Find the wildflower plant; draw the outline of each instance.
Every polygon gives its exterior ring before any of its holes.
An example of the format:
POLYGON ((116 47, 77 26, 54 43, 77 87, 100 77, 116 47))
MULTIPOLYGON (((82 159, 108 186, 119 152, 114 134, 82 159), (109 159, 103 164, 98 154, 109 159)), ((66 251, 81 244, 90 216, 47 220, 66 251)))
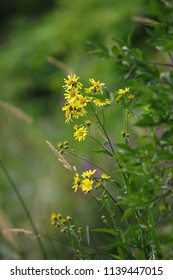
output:
POLYGON ((72 167, 73 176, 71 187, 74 192, 81 191, 86 197, 92 194, 100 206, 97 216, 102 224, 101 228, 83 228, 80 237, 71 226, 71 220, 66 218, 66 223, 56 214, 51 214, 51 222, 53 226, 60 227, 61 233, 70 233, 73 238, 72 244, 77 258, 88 259, 156 259, 173 258, 170 243, 171 243, 173 200, 172 178, 173 156, 173 111, 172 107, 173 97, 173 36, 172 6, 168 8, 169 1, 160 1, 154 5, 149 1, 156 20, 145 19, 147 33, 149 37, 148 44, 155 48, 159 53, 160 57, 166 57, 167 62, 150 62, 142 50, 132 46, 132 33, 128 36, 127 41, 117 39, 115 44, 110 50, 104 47, 96 51, 100 58, 108 58, 116 64, 121 74, 119 81, 120 86, 115 82, 113 91, 108 91, 106 83, 89 77, 88 84, 84 86, 79 77, 74 74, 68 75, 64 80, 64 105, 62 109, 65 115, 65 122, 72 125, 74 129, 73 138, 82 145, 82 142, 90 140, 96 143, 98 147, 97 153, 101 156, 100 162, 93 162, 69 148, 68 142, 57 142, 57 153, 69 154, 89 163, 91 168, 79 171, 77 167, 72 167), (108 106, 114 112, 121 110, 123 118, 117 120, 122 124, 119 133, 122 141, 116 142, 114 131, 108 131, 107 124, 108 120, 106 116, 108 106), (111 164, 105 165, 109 158, 111 164), (80 247, 77 241, 80 240, 80 247))

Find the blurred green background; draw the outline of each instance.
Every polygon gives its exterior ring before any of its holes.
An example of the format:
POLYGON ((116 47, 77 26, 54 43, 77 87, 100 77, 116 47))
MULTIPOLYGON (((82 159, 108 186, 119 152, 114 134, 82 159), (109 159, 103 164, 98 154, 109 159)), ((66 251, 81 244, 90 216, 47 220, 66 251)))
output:
MULTIPOLYGON (((38 231, 42 235, 51 234, 55 237, 58 237, 55 229, 50 225, 49 219, 51 212, 59 212, 65 215, 72 215, 80 224, 92 226, 96 225, 98 208, 92 197, 73 193, 71 188, 73 174, 63 168, 47 145, 46 140, 56 145, 57 141, 69 139, 71 144, 75 144, 73 140, 69 138, 69 127, 64 122, 64 115, 61 109, 63 102, 63 92, 62 87, 64 77, 71 71, 81 77, 82 82, 87 82, 89 77, 106 83, 108 90, 114 90, 117 86, 117 73, 116 64, 106 60, 99 61, 87 53, 93 49, 89 42, 105 43, 108 47, 113 45, 112 37, 126 38, 132 26, 136 26, 133 38, 135 44, 139 47, 144 40, 144 28, 133 21, 132 16, 144 15, 144 1, 140 0, 109 0, 105 1, 95 0, 78 0, 74 1, 62 0, 15 0, 0 0, 0 6, 0 144, 0 155, 12 179, 23 197, 38 231)), ((33 235, 15 235, 6 231, 10 228, 18 228, 33 231, 21 204, 4 173, 0 168, 0 259, 39 259, 43 257, 36 239, 33 235)), ((70 248, 59 242, 54 242, 46 238, 41 238, 49 259, 67 259, 72 258, 70 248)), ((108 116, 115 119, 114 123, 115 129, 119 129, 117 119, 119 114, 115 112, 109 112, 108 116)), ((89 156, 90 147, 86 143, 84 147, 89 156)), ((73 158, 68 159, 73 165, 73 158)), ((75 160, 74 164, 82 163, 75 160)))

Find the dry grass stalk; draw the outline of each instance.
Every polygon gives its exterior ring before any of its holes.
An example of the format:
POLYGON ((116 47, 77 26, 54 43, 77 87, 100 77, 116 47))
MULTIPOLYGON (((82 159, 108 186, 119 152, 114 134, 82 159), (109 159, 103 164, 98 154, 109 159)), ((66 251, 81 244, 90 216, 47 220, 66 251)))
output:
POLYGON ((31 124, 33 120, 32 117, 27 114, 22 110, 14 105, 10 103, 2 101, 0 101, 0 107, 8 111, 9 112, 18 119, 22 120, 30 124, 31 124))
POLYGON ((15 237, 11 235, 5 234, 4 235, 4 231, 8 228, 12 228, 12 225, 8 218, 2 209, 0 209, 0 233, 2 233, 2 235, 6 242, 7 242, 12 245, 15 249, 18 249, 18 243, 15 237))
POLYGON ((23 229, 17 228, 10 228, 3 231, 4 234, 9 233, 11 233, 17 235, 32 235, 33 233, 31 231, 23 229))
POLYGON ((62 163, 63 167, 71 171, 73 170, 73 169, 69 163, 67 161, 62 155, 62 154, 58 152, 56 148, 48 141, 46 141, 46 142, 50 148, 54 153, 58 159, 58 161, 60 161, 62 163))
POLYGON ((139 16, 133 16, 132 19, 133 21, 144 24, 157 23, 157 21, 153 20, 154 19, 139 16))
POLYGON ((73 70, 67 65, 61 61, 55 58, 50 56, 51 57, 47 57, 47 61, 52 64, 58 67, 59 68, 60 68, 65 71, 65 73, 69 74, 73 73, 73 70))

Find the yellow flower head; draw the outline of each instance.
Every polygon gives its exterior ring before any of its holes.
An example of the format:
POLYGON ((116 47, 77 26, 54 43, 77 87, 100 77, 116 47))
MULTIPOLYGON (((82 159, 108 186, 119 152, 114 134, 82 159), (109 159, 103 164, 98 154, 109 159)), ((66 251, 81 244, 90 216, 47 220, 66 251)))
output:
POLYGON ((87 193, 92 190, 94 181, 90 179, 86 178, 87 179, 83 179, 81 183, 81 188, 84 193, 87 193))
POLYGON ((100 182, 97 182, 95 186, 93 186, 97 189, 98 189, 102 186, 100 182))
POLYGON ((118 95, 115 99, 115 103, 119 103, 120 99, 121 99, 122 95, 118 95))
POLYGON ((131 87, 127 87, 124 89, 120 89, 118 90, 118 94, 123 95, 127 93, 125 92, 129 92, 130 88, 131 87))
POLYGON ((127 98, 130 100, 134 99, 135 96, 133 94, 129 94, 127 98))
POLYGON ((63 87, 68 90, 70 90, 74 88, 82 89, 80 88, 82 88, 82 84, 78 81, 80 77, 76 77, 75 73, 74 75, 70 74, 72 75, 68 75, 66 80, 64 77, 64 81, 65 85, 63 87))
POLYGON ((57 215, 57 219, 61 219, 62 217, 62 216, 59 212, 57 215))
POLYGON ((61 219, 62 224, 65 224, 67 222, 66 218, 62 218, 64 219, 61 219))
POLYGON ((89 178, 93 176, 95 174, 96 170, 96 169, 92 170, 89 170, 82 173, 82 177, 85 178, 89 178))
POLYGON ((91 121, 89 120, 85 120, 85 124, 88 126, 92 125, 91 124, 91 121))
POLYGON ((50 217, 50 221, 52 225, 55 225, 57 218, 57 214, 56 213, 52 213, 50 217))
POLYGON ((91 86, 90 87, 85 89, 86 93, 97 94, 103 94, 103 90, 102 89, 105 84, 100 82, 101 81, 96 81, 92 78, 93 79, 89 79, 89 82, 93 85, 91 86))
POLYGON ((90 99, 88 97, 81 95, 79 95, 78 98, 79 106, 83 107, 87 105, 88 102, 90 102, 90 99))
POLYGON ((83 108, 87 105, 86 100, 84 101, 83 99, 82 101, 79 99, 74 100, 72 103, 66 103, 65 106, 62 107, 62 111, 65 111, 66 122, 72 121, 72 118, 76 118, 76 119, 80 117, 81 116, 82 116, 86 115, 87 111, 83 108))
POLYGON ((67 103, 62 107, 62 111, 65 111, 66 122, 69 122, 71 120, 72 116, 72 109, 70 104, 68 103, 67 103))
POLYGON ((63 148, 63 143, 59 142, 57 144, 58 149, 59 148, 63 148))
POLYGON ((107 105, 111 103, 112 102, 108 99, 93 99, 93 103, 98 107, 106 106, 107 105))
POLYGON ((68 149, 68 141, 64 141, 63 145, 64 149, 68 149))
POLYGON ((79 186, 80 188, 80 180, 79 175, 77 172, 75 175, 73 184, 72 189, 74 189, 75 193, 77 190, 79 186))
POLYGON ((75 140, 78 140, 80 143, 80 141, 84 141, 86 137, 87 133, 87 128, 86 128, 83 126, 79 127, 74 127, 75 130, 74 135, 75 140))
POLYGON ((102 179, 107 179, 111 178, 111 177, 103 173, 101 176, 102 179))
POLYGON ((79 95, 79 91, 78 88, 73 88, 69 90, 66 90, 64 94, 64 98, 70 103, 71 103, 76 100, 79 95))

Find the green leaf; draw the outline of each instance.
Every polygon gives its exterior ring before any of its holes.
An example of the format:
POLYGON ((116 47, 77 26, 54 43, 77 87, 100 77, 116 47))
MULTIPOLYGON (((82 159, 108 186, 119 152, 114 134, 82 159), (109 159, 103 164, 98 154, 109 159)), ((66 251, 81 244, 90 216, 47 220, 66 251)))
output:
POLYGON ((111 257, 117 260, 121 260, 123 259, 119 256, 114 254, 110 254, 111 257))
POLYGON ((96 56, 101 59, 108 59, 110 55, 109 50, 108 48, 103 45, 102 44, 88 41, 87 43, 95 48, 95 50, 91 51, 89 51, 89 54, 92 55, 96 56))
POLYGON ((133 208, 129 207, 131 208, 126 209, 121 219, 123 221, 129 217, 129 216, 133 215, 136 211, 136 209, 132 207, 133 208))
POLYGON ((89 230, 93 232, 106 233, 114 236, 118 236, 117 235, 113 229, 103 228, 97 228, 99 229, 95 229, 89 230))
POLYGON ((127 36, 127 41, 128 47, 131 47, 132 36, 134 31, 134 27, 133 26, 127 36))
POLYGON ((112 38, 115 42, 120 44, 121 46, 125 45, 125 42, 121 39, 117 37, 112 37, 112 38))
POLYGON ((114 45, 111 50, 112 50, 112 54, 116 57, 118 57, 120 55, 120 51, 118 47, 114 45))
POLYGON ((102 247, 102 249, 106 251, 111 250, 115 248, 121 247, 125 245, 123 243, 119 241, 114 241, 116 242, 112 242, 108 245, 102 247))
POLYGON ((105 154, 110 155, 110 152, 107 150, 97 150, 92 152, 97 153, 101 153, 105 154))

